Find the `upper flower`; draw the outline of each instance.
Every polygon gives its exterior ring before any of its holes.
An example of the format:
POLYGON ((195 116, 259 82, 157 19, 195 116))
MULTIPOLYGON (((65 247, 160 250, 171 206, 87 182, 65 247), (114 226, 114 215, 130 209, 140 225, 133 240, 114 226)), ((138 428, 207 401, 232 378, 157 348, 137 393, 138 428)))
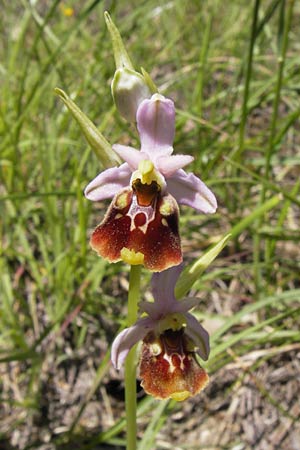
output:
POLYGON ((140 135, 141 149, 137 150, 131 147, 114 144, 113 149, 125 162, 121 166, 108 169, 98 175, 85 189, 85 194, 88 199, 96 201, 114 197, 112 204, 104 220, 95 230, 91 239, 91 245, 102 256, 112 262, 122 259, 132 264, 141 264, 153 271, 161 271, 182 261, 178 229, 178 210, 177 203, 189 205, 203 213, 214 213, 217 206, 215 196, 201 180, 192 173, 187 174, 182 168, 193 160, 193 156, 183 155, 172 155, 175 126, 175 110, 173 101, 155 93, 151 98, 143 100, 137 110, 137 127, 140 135))
POLYGON ((194 306, 198 303, 199 299, 188 299, 177 301, 174 295, 174 287, 182 267, 178 266, 158 274, 154 274, 152 278, 152 288, 154 303, 142 302, 140 310, 148 315, 141 318, 132 326, 123 330, 113 342, 111 360, 116 369, 120 369, 131 347, 141 340, 143 341, 140 363, 140 374, 142 381, 142 385, 146 392, 158 398, 173 398, 177 400, 182 400, 201 391, 208 382, 208 377, 204 369, 200 367, 195 358, 195 352, 204 360, 208 360, 209 350, 209 336, 207 332, 189 311, 194 306))
POLYGON ((147 160, 153 163, 152 177, 159 173, 161 177, 160 188, 174 196, 178 203, 190 206, 203 213, 215 213, 217 206, 216 199, 214 195, 200 179, 191 173, 187 174, 182 168, 193 161, 194 157, 187 155, 172 155, 175 129, 175 109, 173 101, 155 93, 151 98, 143 101, 140 105, 137 112, 137 127, 139 132, 141 145, 140 151, 130 147, 117 144, 113 146, 114 151, 126 162, 119 167, 112 168, 100 173, 85 189, 85 194, 88 199, 95 201, 111 198, 123 187, 130 185, 132 175, 139 167, 141 161, 147 160))

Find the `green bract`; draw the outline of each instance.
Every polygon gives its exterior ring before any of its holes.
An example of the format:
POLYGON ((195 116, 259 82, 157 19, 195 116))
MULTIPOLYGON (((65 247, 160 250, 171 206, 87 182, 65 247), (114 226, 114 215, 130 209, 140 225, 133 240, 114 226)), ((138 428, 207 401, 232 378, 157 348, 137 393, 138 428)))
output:
POLYGON ((115 64, 117 69, 121 68, 126 67, 132 70, 135 70, 125 48, 120 34, 117 28, 113 22, 107 10, 104 14, 105 21, 112 41, 115 64))
POLYGON ((120 164, 121 161, 119 157, 113 150, 111 146, 89 118, 82 112, 79 108, 69 97, 64 91, 56 87, 54 90, 56 94, 60 97, 75 119, 79 125, 87 141, 94 151, 96 155, 101 162, 103 167, 106 168, 112 167, 120 164))
POLYGON ((175 288, 175 295, 177 299, 179 299, 186 295, 193 285, 199 278, 204 271, 209 266, 222 250, 225 246, 230 238, 231 238, 231 234, 229 233, 222 238, 219 242, 212 247, 198 259, 193 263, 184 269, 180 275, 175 288))

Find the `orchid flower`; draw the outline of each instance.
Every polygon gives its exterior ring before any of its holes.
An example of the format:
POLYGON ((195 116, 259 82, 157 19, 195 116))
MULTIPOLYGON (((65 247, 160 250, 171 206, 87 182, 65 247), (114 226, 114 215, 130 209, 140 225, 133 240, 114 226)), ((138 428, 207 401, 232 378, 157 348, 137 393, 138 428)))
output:
POLYGON ((189 298, 179 301, 175 299, 174 290, 177 279, 182 269, 182 264, 171 268, 163 272, 154 274, 152 278, 152 290, 154 302, 142 302, 140 310, 148 315, 141 318, 132 326, 123 330, 115 339, 112 346, 111 360, 116 370, 121 368, 130 349, 139 341, 143 341, 140 360, 140 369, 141 385, 147 393, 157 398, 172 398, 179 401, 183 400, 200 392, 208 382, 208 375, 195 359, 196 352, 203 360, 207 360, 209 355, 209 336, 207 332, 189 311, 193 307, 198 303, 199 299, 189 298))
POLYGON ((172 155, 175 126, 175 110, 173 101, 155 93, 150 99, 143 100, 138 107, 136 119, 142 148, 138 150, 131 147, 114 144, 113 149, 125 162, 118 167, 110 168, 99 174, 85 189, 85 196, 92 201, 98 201, 114 197, 103 221, 94 231, 91 238, 91 246, 103 257, 112 262, 123 260, 132 264, 142 264, 150 270, 159 272, 180 263, 182 258, 178 226, 178 203, 188 205, 203 213, 214 213, 217 206, 215 196, 203 182, 192 173, 186 173, 182 168, 194 160, 190 155, 172 155))

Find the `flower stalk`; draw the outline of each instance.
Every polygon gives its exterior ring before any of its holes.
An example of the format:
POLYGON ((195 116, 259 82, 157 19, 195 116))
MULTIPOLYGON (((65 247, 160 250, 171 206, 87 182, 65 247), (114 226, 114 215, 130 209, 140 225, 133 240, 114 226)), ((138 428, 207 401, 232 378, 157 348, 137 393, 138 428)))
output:
MULTIPOLYGON (((125 403, 127 426, 127 450, 136 450, 136 439, 137 433, 136 412, 137 407, 136 398, 136 345, 130 351, 126 359, 125 366, 125 403)), ((128 303, 127 326, 131 326, 136 322, 138 315, 138 305, 140 294, 140 289, 141 265, 132 265, 130 271, 128 303)))

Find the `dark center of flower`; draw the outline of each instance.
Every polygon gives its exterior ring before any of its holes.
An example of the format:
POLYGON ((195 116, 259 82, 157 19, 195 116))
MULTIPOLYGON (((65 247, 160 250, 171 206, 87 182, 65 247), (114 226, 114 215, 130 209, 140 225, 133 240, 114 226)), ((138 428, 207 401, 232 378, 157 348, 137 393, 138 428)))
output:
POLYGON ((137 179, 133 181, 132 186, 133 190, 135 193, 137 197, 138 204, 141 206, 150 206, 160 191, 160 187, 156 181, 153 181, 149 184, 143 184, 140 179, 137 179))
POLYGON ((181 371, 185 369, 185 365, 189 365, 190 356, 190 352, 187 348, 187 338, 184 334, 184 327, 178 330, 166 329, 161 335, 157 337, 153 333, 149 333, 144 340, 144 343, 149 345, 150 352, 161 361, 162 366, 164 366, 167 372, 172 373, 177 369, 181 370, 181 371))
POLYGON ((186 358, 189 359, 185 341, 183 334, 184 330, 181 328, 180 330, 174 331, 170 329, 166 330, 160 337, 161 342, 163 349, 162 349, 164 353, 163 358, 169 363, 169 367, 170 373, 177 369, 184 370, 185 366, 184 363, 186 358))

